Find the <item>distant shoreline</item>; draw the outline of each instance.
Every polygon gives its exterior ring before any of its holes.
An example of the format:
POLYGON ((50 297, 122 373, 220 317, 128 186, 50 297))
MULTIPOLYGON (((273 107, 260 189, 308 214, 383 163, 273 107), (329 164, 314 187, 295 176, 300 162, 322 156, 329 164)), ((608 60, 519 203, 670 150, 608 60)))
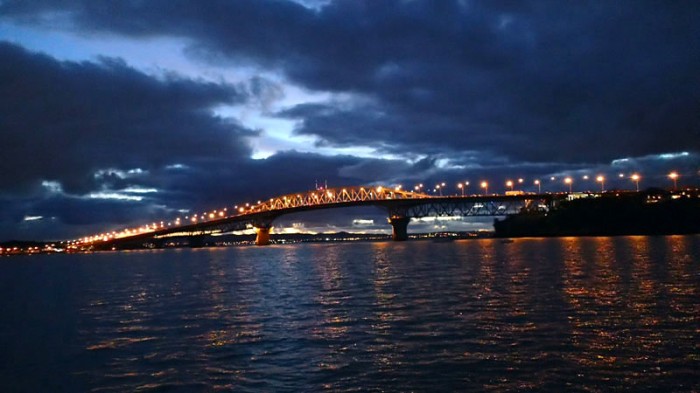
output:
POLYGON ((524 237, 600 236, 657 235, 683 235, 700 233, 700 193, 697 189, 684 191, 680 194, 671 194, 665 191, 652 189, 636 194, 620 196, 613 193, 594 198, 584 198, 565 201, 548 211, 532 211, 509 216, 502 220, 494 220, 495 238, 524 237))
MULTIPOLYGON (((391 241, 391 234, 368 234, 344 232, 335 233, 299 234, 271 234, 271 244, 322 243, 362 242, 385 241, 391 241)), ((76 253, 66 251, 64 247, 65 243, 61 241, 9 241, 0 243, 0 256, 67 253, 76 253)), ((193 247, 186 245, 167 244, 162 247, 156 247, 146 242, 144 247, 128 248, 132 250, 145 249, 157 249, 196 248, 250 246, 255 246, 255 235, 232 235, 210 236, 201 246, 193 247)), ((409 240, 460 239, 493 238, 494 231, 470 231, 468 232, 437 232, 409 234, 409 240)), ((100 250, 87 250, 81 252, 102 251, 100 250)))

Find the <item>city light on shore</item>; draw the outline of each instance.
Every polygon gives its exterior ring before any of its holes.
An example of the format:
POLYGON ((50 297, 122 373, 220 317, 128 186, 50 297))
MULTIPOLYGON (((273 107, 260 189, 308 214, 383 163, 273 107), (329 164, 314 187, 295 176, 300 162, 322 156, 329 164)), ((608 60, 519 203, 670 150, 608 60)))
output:
POLYGON ((635 173, 636 174, 632 174, 630 178, 635 183, 636 191, 639 191, 639 182, 641 178, 639 174, 635 173))
POLYGON ((673 188, 674 190, 677 189, 677 180, 679 176, 677 172, 674 171, 674 172, 669 173, 668 177, 673 181, 673 188))
POLYGON ((601 184, 601 192, 604 192, 605 190, 605 177, 601 175, 598 175, 595 180, 601 184))

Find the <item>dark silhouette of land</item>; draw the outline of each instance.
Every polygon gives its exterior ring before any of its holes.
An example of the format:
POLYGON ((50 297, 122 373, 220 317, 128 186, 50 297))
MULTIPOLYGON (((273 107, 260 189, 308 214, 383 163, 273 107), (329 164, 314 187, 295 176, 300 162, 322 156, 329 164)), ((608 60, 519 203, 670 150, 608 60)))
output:
POLYGON ((658 189, 650 189, 639 193, 626 193, 608 192, 599 196, 562 201, 548 211, 526 211, 494 222, 495 235, 499 237, 550 236, 603 236, 626 235, 660 235, 700 233, 700 192, 696 188, 672 193, 658 189))

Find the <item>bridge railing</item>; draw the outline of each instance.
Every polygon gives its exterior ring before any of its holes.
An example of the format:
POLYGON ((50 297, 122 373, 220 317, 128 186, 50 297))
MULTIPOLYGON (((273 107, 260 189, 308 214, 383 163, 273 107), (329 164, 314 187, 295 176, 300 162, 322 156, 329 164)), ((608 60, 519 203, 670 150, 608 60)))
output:
POLYGON ((377 187, 350 187, 316 190, 305 193, 290 194, 277 197, 258 203, 239 213, 244 214, 248 214, 294 208, 367 201, 375 201, 405 199, 413 199, 430 198, 429 195, 393 188, 379 186, 377 187))

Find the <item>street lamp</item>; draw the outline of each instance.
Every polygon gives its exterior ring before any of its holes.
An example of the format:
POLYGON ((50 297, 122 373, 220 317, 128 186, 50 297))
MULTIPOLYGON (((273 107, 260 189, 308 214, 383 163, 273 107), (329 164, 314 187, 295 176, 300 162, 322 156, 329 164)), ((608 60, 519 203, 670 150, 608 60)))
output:
POLYGON ((541 194, 541 184, 540 180, 534 180, 534 184, 537 185, 538 189, 538 193, 541 194))
POLYGON ((437 187, 435 187, 439 193, 440 196, 442 196, 442 192, 441 185, 439 184, 437 185, 435 186, 437 187))
POLYGON ((464 187, 462 183, 458 183, 457 187, 460 189, 462 197, 464 196, 464 187))
POLYGON ((564 183, 569 185, 569 193, 572 193, 572 185, 573 181, 571 177, 567 177, 564 179, 564 183))
POLYGON ((638 193, 639 189, 639 184, 640 176, 636 173, 632 175, 631 178, 635 183, 636 185, 636 190, 638 193))
POLYGON ((596 181, 601 183, 601 192, 604 192, 604 186, 605 180, 604 176, 600 175, 598 177, 597 175, 596 181))
POLYGON ((486 181, 482 181, 480 185, 482 189, 483 188, 485 190, 484 193, 486 196, 488 193, 488 183, 486 181))
POLYGON ((674 186, 674 190, 678 189, 677 188, 677 180, 679 176, 677 172, 673 171, 675 172, 672 172, 668 175, 669 177, 673 182, 674 186))
POLYGON ((513 182, 510 180, 509 180, 506 182, 506 186, 510 188, 510 191, 513 191, 513 182))
POLYGON ((469 181, 465 181, 464 184, 467 194, 468 192, 468 188, 470 184, 470 182, 469 181))

